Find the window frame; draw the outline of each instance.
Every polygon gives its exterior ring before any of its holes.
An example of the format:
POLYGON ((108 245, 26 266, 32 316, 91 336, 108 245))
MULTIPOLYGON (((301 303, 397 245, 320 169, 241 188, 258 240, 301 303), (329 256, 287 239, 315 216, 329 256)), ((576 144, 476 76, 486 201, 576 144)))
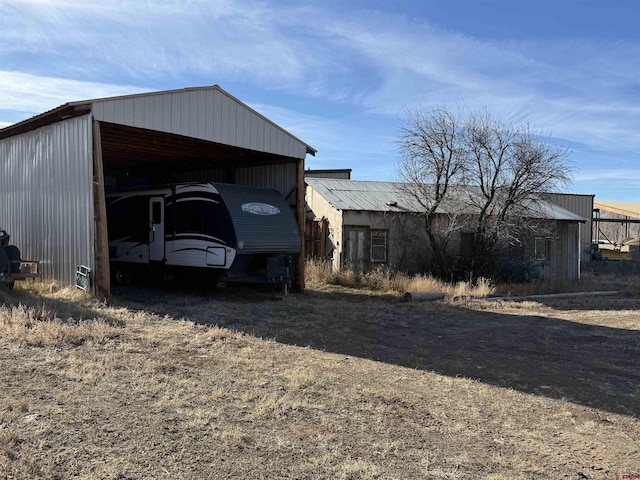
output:
POLYGON ((370 260, 372 264, 381 264, 388 263, 389 249, 389 229, 370 229, 370 260), (376 250, 380 250, 379 246, 380 247, 383 247, 384 259, 381 260, 374 257, 374 247, 378 247, 376 250), (375 245, 374 237, 377 241, 377 239, 383 239, 383 245, 375 245))
POLYGON ((545 236, 536 236, 534 239, 534 247, 533 252, 534 260, 547 262, 551 260, 551 237, 545 236), (543 244, 545 247, 541 248, 543 244))

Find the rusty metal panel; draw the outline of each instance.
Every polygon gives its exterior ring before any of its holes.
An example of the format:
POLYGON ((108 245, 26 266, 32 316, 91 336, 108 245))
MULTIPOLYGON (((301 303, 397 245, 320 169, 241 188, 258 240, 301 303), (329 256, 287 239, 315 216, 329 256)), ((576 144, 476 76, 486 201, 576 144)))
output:
POLYGON ((54 279, 67 284, 74 284, 76 267, 81 264, 94 269, 94 227, 91 116, 86 115, 56 123, 19 135, 0 140, 0 228, 7 230, 11 235, 11 243, 21 248, 22 258, 42 261, 41 270, 45 279, 54 279))
POLYGON ((292 158, 304 159, 307 152, 316 151, 223 90, 215 86, 109 98, 92 101, 92 112, 96 120, 112 123, 167 132, 263 152, 271 153, 292 158))

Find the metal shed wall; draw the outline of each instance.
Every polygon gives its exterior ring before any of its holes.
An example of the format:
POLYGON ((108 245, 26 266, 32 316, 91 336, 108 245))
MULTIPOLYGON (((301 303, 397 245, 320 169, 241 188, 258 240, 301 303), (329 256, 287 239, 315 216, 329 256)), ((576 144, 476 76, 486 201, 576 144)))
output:
POLYGON ((284 164, 264 165, 242 167, 234 170, 234 179, 227 178, 225 169, 219 169, 203 170, 184 172, 176 172, 176 178, 181 182, 210 182, 233 183, 240 185, 264 188, 274 189, 280 192, 285 197, 289 195, 288 201, 291 205, 295 204, 295 195, 290 195, 292 191, 296 186, 297 174, 297 165, 293 163, 288 163, 284 164))
POLYGON ((7 230, 11 235, 11 242, 20 248, 24 259, 42 260, 41 269, 44 278, 75 284, 75 266, 82 264, 94 269, 94 231, 92 151, 92 126, 90 114, 56 123, 19 135, 0 140, 0 228, 7 230))
POLYGON ((580 250, 581 256, 580 260, 585 261, 589 261, 591 257, 592 229, 593 208, 594 204, 594 195, 586 194, 571 194, 551 193, 546 197, 548 201, 580 216, 587 220, 585 223, 581 223, 579 228, 580 242, 580 250))
POLYGON ((292 191, 297 186, 297 165, 292 163, 287 164, 265 165, 239 168, 235 172, 235 183, 249 186, 274 189, 278 191, 287 198, 290 204, 295 204, 296 198, 292 191))
POLYGON ((93 101, 92 112, 96 120, 187 136, 233 146, 295 158, 305 159, 308 146, 288 133, 218 87, 207 87, 146 94, 93 101))

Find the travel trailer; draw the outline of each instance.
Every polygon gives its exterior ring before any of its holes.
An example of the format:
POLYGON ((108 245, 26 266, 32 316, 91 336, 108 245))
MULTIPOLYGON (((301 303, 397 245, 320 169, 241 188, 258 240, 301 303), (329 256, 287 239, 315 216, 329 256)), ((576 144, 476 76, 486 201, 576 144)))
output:
POLYGON ((119 284, 128 284, 137 277, 200 279, 209 282, 225 281, 234 282, 291 284, 295 263, 301 251, 301 235, 291 207, 278 191, 223 183, 179 184, 108 194, 106 199, 109 243, 109 254, 113 279, 119 284))

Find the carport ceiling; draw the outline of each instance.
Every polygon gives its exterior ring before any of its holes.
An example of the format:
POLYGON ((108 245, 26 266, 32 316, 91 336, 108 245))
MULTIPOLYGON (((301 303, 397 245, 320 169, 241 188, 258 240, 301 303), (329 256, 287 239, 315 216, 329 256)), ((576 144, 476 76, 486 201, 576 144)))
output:
POLYGON ((180 171, 187 171, 226 168, 234 168, 251 165, 278 164, 296 162, 296 159, 235 147, 179 135, 101 122, 100 126, 104 169, 106 175, 115 175, 125 173, 135 174, 150 173, 159 174, 180 171))

